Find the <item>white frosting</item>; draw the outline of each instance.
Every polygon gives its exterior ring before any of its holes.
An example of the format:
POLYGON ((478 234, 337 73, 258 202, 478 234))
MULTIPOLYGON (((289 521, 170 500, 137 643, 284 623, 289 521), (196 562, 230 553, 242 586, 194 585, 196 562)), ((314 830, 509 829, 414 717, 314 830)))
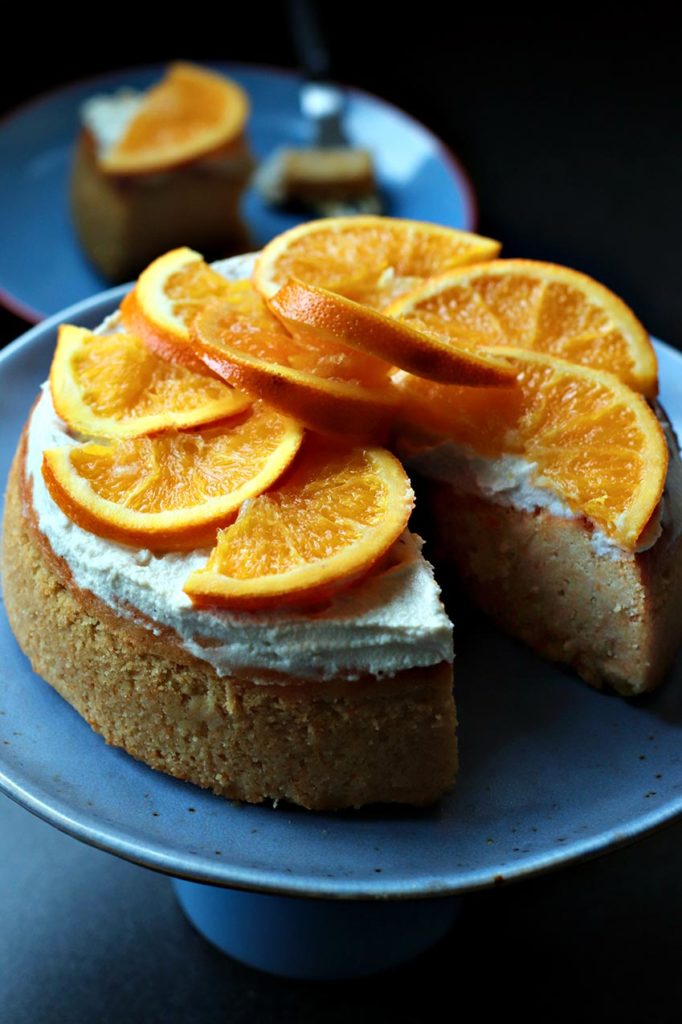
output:
MULTIPOLYGON (((468 446, 453 441, 412 437, 404 440, 401 455, 408 470, 427 478, 451 484, 458 492, 479 495, 497 504, 531 512, 541 508, 555 516, 568 519, 582 519, 581 514, 574 511, 539 473, 537 464, 517 456, 504 454, 492 459, 481 456, 468 446)), ((597 555, 617 559, 634 557, 632 553, 621 548, 595 525, 589 535, 590 542, 597 555)), ((660 525, 655 528, 644 546, 652 545, 660 534, 660 525)))
POLYGON ((73 523, 50 498, 41 474, 42 452, 47 448, 77 444, 55 413, 47 384, 32 416, 28 434, 27 473, 32 483, 33 503, 39 526, 56 554, 65 560, 77 586, 90 591, 123 616, 139 620, 139 613, 155 622, 154 632, 169 626, 191 653, 213 665, 219 674, 240 674, 257 681, 272 682, 269 673, 280 672, 307 679, 354 678, 366 674, 386 677, 404 669, 435 664, 452 658, 452 628, 442 606, 432 570, 420 553, 421 541, 406 532, 393 548, 385 571, 371 575, 356 586, 337 595, 327 607, 311 612, 281 610, 264 613, 234 613, 222 610, 196 610, 181 589, 190 572, 205 565, 209 550, 157 555, 98 538, 73 523))
POLYGON ((84 124, 92 134, 95 140, 98 152, 101 155, 113 146, 122 136, 142 104, 143 94, 127 88, 110 95, 96 95, 87 100, 81 108, 81 117, 84 124))

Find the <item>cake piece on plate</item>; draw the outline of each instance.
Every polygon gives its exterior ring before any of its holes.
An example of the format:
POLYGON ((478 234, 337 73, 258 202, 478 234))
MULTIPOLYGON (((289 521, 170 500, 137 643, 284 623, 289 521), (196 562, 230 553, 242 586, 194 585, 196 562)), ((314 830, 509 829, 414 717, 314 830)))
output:
POLYGON ((195 245, 211 256, 225 256, 248 249, 247 235, 240 213, 240 202, 254 165, 244 133, 248 112, 248 98, 237 84, 224 76, 193 65, 177 63, 170 66, 163 80, 144 93, 125 88, 113 94, 93 96, 82 107, 82 125, 76 148, 71 184, 72 210, 77 233, 88 256, 107 279, 120 282, 135 276, 150 260, 177 244, 195 245))

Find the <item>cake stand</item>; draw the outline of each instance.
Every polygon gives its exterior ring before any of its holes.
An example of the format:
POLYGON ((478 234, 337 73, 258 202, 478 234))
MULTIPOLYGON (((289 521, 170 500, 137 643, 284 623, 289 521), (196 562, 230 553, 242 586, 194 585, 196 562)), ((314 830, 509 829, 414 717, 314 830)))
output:
MULTIPOLYGON (((454 792, 427 810, 373 808, 355 812, 313 813, 286 806, 251 806, 230 802, 159 773, 104 743, 56 692, 34 675, 15 641, 3 612, 0 616, 0 788, 33 813, 80 840, 173 877, 180 903, 199 930, 219 947, 253 966, 294 977, 345 977, 393 966, 434 942, 453 922, 459 894, 520 879, 610 850, 673 820, 682 810, 682 657, 656 695, 629 701, 593 692, 571 673, 545 663, 479 618, 456 630, 456 689, 462 769, 454 792)), ((0 354, 1 433, 0 476, 4 481, 16 442, 41 382, 46 378, 60 321, 94 327, 117 306, 124 289, 115 289, 68 309, 28 332, 0 354)), ((682 424, 682 356, 658 342, 663 402, 678 430, 682 424)))

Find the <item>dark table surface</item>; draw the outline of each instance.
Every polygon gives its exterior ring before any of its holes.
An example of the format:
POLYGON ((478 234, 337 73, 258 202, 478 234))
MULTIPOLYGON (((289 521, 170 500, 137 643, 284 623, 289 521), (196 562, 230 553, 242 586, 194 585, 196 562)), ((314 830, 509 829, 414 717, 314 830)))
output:
MULTIPOLYGON (((463 915, 449 937, 405 969, 365 981, 317 984, 276 980, 224 959, 192 931, 175 902, 168 880, 81 845, 0 797, 0 1020, 3 1024, 132 1021, 421 1021, 465 1007, 489 1017, 517 1011, 532 1020, 679 1021, 682 938, 682 823, 614 854, 519 885, 465 897, 463 915)), ((462 11, 432 3, 410 9, 352 2, 322 8, 336 77, 381 95, 423 121, 449 144, 469 170, 479 198, 479 231, 502 240, 505 254, 557 261, 592 274, 623 296, 653 334, 682 349, 682 289, 680 282, 682 147, 682 92, 677 37, 661 4, 576 4, 548 9, 539 4, 462 11)), ((267 1, 258 11, 207 11, 177 28, 168 9, 157 16, 153 32, 129 10, 97 29, 95 43, 82 26, 77 37, 62 15, 43 16, 35 26, 27 13, 17 37, 43 46, 40 58, 5 67, 0 112, 57 84, 108 69, 176 58, 236 60, 290 66, 295 62, 282 7, 267 1)), ((0 311, 0 344, 8 343, 26 327, 15 316, 0 311)))

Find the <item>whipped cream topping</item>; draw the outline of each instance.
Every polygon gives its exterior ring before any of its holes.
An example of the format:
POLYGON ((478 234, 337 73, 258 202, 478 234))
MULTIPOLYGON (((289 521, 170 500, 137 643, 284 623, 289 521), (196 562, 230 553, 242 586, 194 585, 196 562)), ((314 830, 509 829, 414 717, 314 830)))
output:
POLYGON ((116 144, 123 135, 129 124, 138 112, 143 100, 143 93, 125 87, 110 95, 96 95, 87 100, 81 107, 81 118, 83 123, 93 136, 100 156, 116 144))
POLYGON ((421 540, 406 531, 388 555, 385 568, 335 596, 327 606, 311 611, 279 610, 254 614, 194 608, 181 588, 190 573, 205 564, 209 550, 156 554, 102 539, 80 528, 59 509, 48 493, 41 474, 42 454, 46 448, 77 444, 55 412, 47 384, 32 414, 28 435, 26 470, 32 487, 33 503, 38 524, 56 554, 65 560, 78 587, 92 592, 120 615, 151 627, 158 635, 164 626, 174 631, 186 649, 214 667, 219 675, 240 675, 257 682, 273 682, 272 673, 282 673, 304 679, 321 681, 339 677, 353 679, 368 674, 383 678, 412 667, 422 667, 453 659, 452 628, 441 603, 432 570, 421 554, 421 540))
MULTIPOLYGON (((532 512, 536 509, 543 509, 555 516, 567 519, 583 519, 582 514, 573 510, 539 473, 537 464, 517 456, 504 454, 492 459, 481 456, 471 448, 448 439, 437 438, 415 431, 405 435, 400 441, 400 455, 408 471, 426 478, 450 484, 455 490, 466 494, 482 496, 496 504, 532 512)), ((594 524, 588 536, 596 555, 618 559, 632 559, 635 553, 623 549, 594 524)), ((642 538, 638 552, 652 546, 661 534, 660 515, 658 511, 642 538)))

